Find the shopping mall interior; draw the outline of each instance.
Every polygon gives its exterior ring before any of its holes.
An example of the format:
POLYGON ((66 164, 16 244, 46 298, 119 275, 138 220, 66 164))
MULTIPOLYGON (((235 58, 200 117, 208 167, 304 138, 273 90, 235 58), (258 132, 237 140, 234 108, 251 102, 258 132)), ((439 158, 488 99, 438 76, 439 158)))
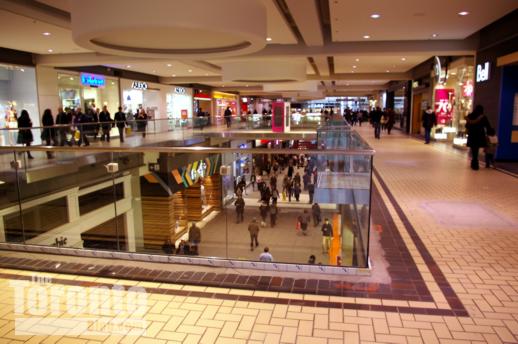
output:
POLYGON ((0 343, 421 343, 518 343, 518 89, 518 0, 395 0, 391 1, 323 0, 106 0, 0 0, 0 245, 0 343))

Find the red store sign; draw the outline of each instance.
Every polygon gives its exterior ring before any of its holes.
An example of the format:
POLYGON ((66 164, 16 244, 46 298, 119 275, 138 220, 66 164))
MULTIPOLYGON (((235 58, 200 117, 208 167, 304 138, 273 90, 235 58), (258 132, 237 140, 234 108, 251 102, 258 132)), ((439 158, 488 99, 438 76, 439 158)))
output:
POLYGON ((454 95, 454 89, 439 88, 435 90, 435 104, 434 109, 436 116, 438 124, 446 124, 452 120, 453 113, 454 95))

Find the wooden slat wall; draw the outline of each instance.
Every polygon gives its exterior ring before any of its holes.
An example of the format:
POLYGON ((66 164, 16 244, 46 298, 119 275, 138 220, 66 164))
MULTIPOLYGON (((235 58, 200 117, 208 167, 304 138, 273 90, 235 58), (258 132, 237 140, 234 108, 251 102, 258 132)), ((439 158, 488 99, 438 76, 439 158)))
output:
POLYGON ((144 241, 144 247, 150 249, 161 248, 166 239, 173 234, 176 223, 174 216, 172 216, 174 209, 173 197, 148 197, 144 196, 142 199, 143 227, 144 241))
POLYGON ((219 174, 214 175, 209 177, 204 178, 205 192, 208 205, 213 206, 215 210, 221 210, 221 178, 219 174))

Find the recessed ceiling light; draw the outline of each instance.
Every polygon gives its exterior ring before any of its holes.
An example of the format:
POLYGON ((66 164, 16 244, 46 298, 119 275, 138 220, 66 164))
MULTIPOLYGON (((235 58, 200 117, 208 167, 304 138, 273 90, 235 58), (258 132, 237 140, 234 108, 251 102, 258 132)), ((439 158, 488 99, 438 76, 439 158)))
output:
POLYGON ((75 79, 72 77, 68 78, 72 81, 75 79))
POLYGON ((356 58, 355 61, 358 62, 361 60, 358 58, 356 58))
POLYGON ((112 81, 111 84, 112 85, 116 84, 112 81))
POLYGON ((437 33, 433 33, 432 36, 434 38, 438 37, 438 34, 437 33))
POLYGON ((273 40, 272 39, 271 37, 267 37, 266 40, 267 41, 269 42, 273 40))
POLYGON ((370 39, 370 35, 364 35, 363 38, 366 39, 370 39))
POLYGON ((126 68, 131 68, 131 65, 127 65, 126 68))
POLYGON ((50 36, 52 34, 49 32, 43 32, 42 35, 46 36, 50 36))
POLYGON ((26 71, 22 68, 20 68, 20 71, 22 72, 26 71))
POLYGON ((194 70, 191 69, 189 69, 188 72, 190 73, 194 70))
POLYGON ((406 61, 406 58, 404 57, 401 58, 402 61, 406 61))
POLYGON ((466 16, 470 13, 467 11, 462 11, 457 13, 459 14, 457 15, 462 16, 466 16))
POLYGON ((374 13, 373 15, 372 13, 370 17, 373 19, 378 19, 382 16, 380 14, 374 13))
POLYGON ((176 74, 172 74, 172 77, 176 77, 176 74))
POLYGON ((53 52, 53 49, 48 49, 48 52, 51 53, 53 52))
POLYGON ((355 65, 352 66, 354 69, 358 67, 355 65))
POLYGON ((167 64, 167 67, 171 67, 173 65, 171 64, 167 64))
POLYGON ((386 70, 387 73, 391 72, 389 71, 391 70, 386 70))

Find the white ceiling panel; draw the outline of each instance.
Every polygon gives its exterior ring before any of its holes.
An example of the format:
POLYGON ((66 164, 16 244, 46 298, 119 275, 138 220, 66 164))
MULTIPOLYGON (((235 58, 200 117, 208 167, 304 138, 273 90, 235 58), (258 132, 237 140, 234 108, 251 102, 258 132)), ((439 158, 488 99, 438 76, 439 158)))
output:
POLYGON ((388 71, 392 73, 401 73, 407 71, 431 57, 431 55, 418 55, 416 56, 359 56, 355 57, 347 56, 336 56, 334 59, 334 65, 335 73, 383 73, 388 71))
POLYGON ((408 0, 329 0, 333 41, 341 42, 348 41, 362 41, 364 35, 369 35, 371 40, 414 40, 431 39, 433 33, 438 34, 438 39, 463 39, 508 13, 518 8, 518 2, 514 0, 408 0), (380 14, 380 19, 371 19, 371 14, 380 14), (469 11, 467 16, 457 15, 462 11, 469 11))

